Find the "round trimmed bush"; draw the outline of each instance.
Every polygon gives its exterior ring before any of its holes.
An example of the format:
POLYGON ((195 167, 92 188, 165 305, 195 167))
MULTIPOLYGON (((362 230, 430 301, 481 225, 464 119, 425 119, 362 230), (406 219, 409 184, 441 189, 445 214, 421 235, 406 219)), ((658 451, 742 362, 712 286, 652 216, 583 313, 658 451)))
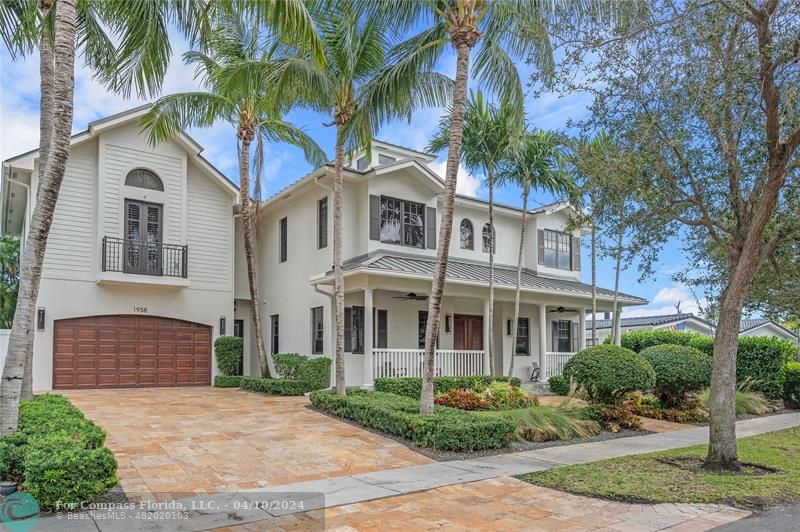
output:
POLYGON ((663 344, 645 349, 639 354, 646 359, 654 369, 656 376, 656 381, 654 391, 663 405, 669 407, 678 406, 682 404, 687 393, 707 387, 710 383, 712 367, 712 358, 697 349, 685 346, 670 344, 663 344))
POLYGON ((638 390, 649 390, 655 385, 655 373, 651 365, 640 355, 628 349, 611 345, 597 345, 580 352, 571 358, 565 365, 563 373, 566 378, 572 377, 579 386, 584 389, 592 400, 607 402, 622 394, 638 390))

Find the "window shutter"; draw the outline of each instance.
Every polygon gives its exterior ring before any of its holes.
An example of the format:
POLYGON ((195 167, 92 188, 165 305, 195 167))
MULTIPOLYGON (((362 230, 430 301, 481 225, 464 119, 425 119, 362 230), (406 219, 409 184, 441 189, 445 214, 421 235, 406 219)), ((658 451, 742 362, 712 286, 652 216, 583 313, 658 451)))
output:
POLYGON ((375 195, 369 195, 369 240, 380 240, 380 197, 375 195))
POLYGON ((436 241, 436 208, 432 207, 426 207, 426 222, 427 226, 426 245, 428 249, 436 249, 437 246, 436 241))
POLYGON ((581 267, 580 263, 581 249, 581 239, 578 237, 573 237, 572 242, 572 271, 580 271, 581 267))
POLYGON ((538 264, 543 266, 544 262, 544 230, 539 229, 537 232, 538 254, 538 264))
POLYGON ((558 325, 558 321, 555 320, 551 322, 551 346, 552 352, 558 352, 558 342, 559 336, 558 325))
POLYGON ((579 348, 578 344, 579 332, 578 325, 579 327, 579 322, 572 322, 572 336, 571 340, 572 344, 572 352, 578 352, 579 348))
POLYGON ((345 308, 344 325, 344 352, 352 352, 352 308, 345 308))
POLYGON ((388 310, 377 310, 377 333, 376 337, 377 341, 377 348, 387 348, 388 342, 388 310))

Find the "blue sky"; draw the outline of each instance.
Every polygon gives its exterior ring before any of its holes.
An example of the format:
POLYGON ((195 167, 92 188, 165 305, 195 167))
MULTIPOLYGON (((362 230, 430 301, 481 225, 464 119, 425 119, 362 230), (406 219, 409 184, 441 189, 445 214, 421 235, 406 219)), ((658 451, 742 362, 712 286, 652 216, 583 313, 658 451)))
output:
MULTIPOLYGON (((34 56, 12 62, 4 48, 0 54, 0 152, 1 160, 36 147, 38 140, 39 77, 38 72, 38 58, 34 56)), ((697 301, 688 289, 673 282, 672 276, 685 267, 687 261, 679 239, 673 236, 663 253, 654 277, 639 284, 635 266, 622 274, 621 290, 625 292, 647 298, 650 305, 626 310, 625 315, 631 316, 673 313, 675 304, 680 301, 682 311, 697 311, 697 301)), ((93 80, 78 58, 76 74, 74 132, 84 130, 88 122, 141 104, 145 100, 125 99, 107 91, 93 80)), ((526 112, 531 124, 542 129, 566 129, 568 122, 587 117, 588 95, 578 93, 562 97, 551 92, 535 97, 529 95, 526 102, 526 112)), ((299 150, 285 145, 269 145, 265 157, 263 189, 268 196, 311 170, 299 150)), ((415 149, 423 149, 436 129, 444 109, 430 109, 416 112, 410 122, 394 122, 385 126, 377 136, 382 139, 415 149)), ((237 181, 236 147, 234 132, 230 126, 221 123, 211 128, 189 131, 205 148, 204 155, 231 179, 237 181)), ((198 89, 193 70, 182 63, 181 55, 187 48, 182 39, 175 39, 172 58, 163 89, 164 94, 198 89)), ((286 117, 296 125, 304 127, 329 155, 333 156, 334 128, 323 126, 331 118, 303 110, 295 110, 286 117)), ((462 169, 459 175, 459 192, 486 198, 486 190, 481 181, 481 176, 473 176, 462 169)), ((599 262, 598 285, 613 287, 613 266, 607 259, 599 262)), ((497 202, 521 206, 519 190, 504 188, 496 192, 497 202)), ((455 57, 448 53, 439 62, 436 69, 452 78, 455 72, 455 57)), ((533 198, 533 205, 548 203, 554 198, 538 192, 533 198)), ((437 172, 444 173, 444 151, 433 166, 437 172)), ((528 65, 518 64, 523 80, 527 80, 531 71, 528 65)), ((584 247, 582 264, 589 265, 588 250, 584 247)), ((585 266, 582 279, 588 283, 590 272, 585 266)))

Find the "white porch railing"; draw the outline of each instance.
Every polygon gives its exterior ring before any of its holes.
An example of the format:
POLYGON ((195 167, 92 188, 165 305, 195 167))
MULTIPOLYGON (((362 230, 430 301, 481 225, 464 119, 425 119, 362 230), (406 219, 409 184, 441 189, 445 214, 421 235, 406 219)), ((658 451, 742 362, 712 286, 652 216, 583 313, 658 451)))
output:
POLYGON ((562 374, 565 365, 570 358, 576 354, 575 352, 545 352, 545 379, 553 376, 562 374))
MULTIPOLYGON (((423 367, 424 350, 418 349, 372 349, 372 370, 373 378, 422 377, 423 367)), ((483 374, 483 364, 484 352, 472 350, 436 350, 435 376, 465 376, 483 374)))

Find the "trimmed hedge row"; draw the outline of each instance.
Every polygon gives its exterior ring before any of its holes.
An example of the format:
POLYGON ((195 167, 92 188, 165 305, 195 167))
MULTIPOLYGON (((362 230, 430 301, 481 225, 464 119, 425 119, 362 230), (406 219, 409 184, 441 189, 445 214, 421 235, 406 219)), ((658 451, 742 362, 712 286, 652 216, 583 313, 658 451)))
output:
POLYGON ((705 336, 698 333, 669 330, 635 330, 623 333, 621 337, 621 346, 638 353, 647 348, 665 344, 686 346, 694 348, 709 355, 713 355, 713 338, 709 336, 705 336))
POLYGON ((274 366, 279 376, 283 379, 307 383, 309 389, 306 391, 311 391, 329 387, 330 383, 330 371, 332 360, 327 357, 318 357, 312 358, 294 353, 288 353, 273 355, 274 366))
POLYGON ((243 376, 240 382, 240 389, 254 391, 273 395, 294 396, 298 396, 312 391, 306 382, 283 379, 266 379, 258 377, 251 377, 243 376))
MULTIPOLYGON (((434 394, 449 392, 454 389, 481 390, 487 387, 493 382, 509 382, 514 386, 521 387, 521 379, 514 377, 510 379, 503 376, 493 377, 486 375, 472 375, 474 376, 451 377, 434 377, 434 394)), ((422 385, 422 378, 404 377, 406 378, 379 378, 374 380, 374 391, 379 392, 384 392, 418 399, 421 395, 422 385)))
POLYGON ((236 388, 240 387, 241 379, 242 381, 243 376, 233 375, 235 376, 223 375, 217 375, 214 379, 214 387, 223 388, 236 388))
POLYGON ((104 446, 106 433, 89 420, 63 396, 53 395, 39 395, 32 400, 20 402, 18 433, 0 439, 0 478, 22 481, 24 487, 37 501, 42 509, 50 510, 77 506, 107 492, 117 484, 117 463, 111 451, 104 446))
POLYGON ((784 399, 789 407, 800 408, 800 362, 791 362, 786 365, 785 372, 784 399))
POLYGON ((332 415, 353 421, 361 425, 411 440, 415 445, 450 451, 471 451, 504 447, 512 440, 515 426, 512 422, 497 417, 477 415, 451 408, 437 407, 433 415, 419 415, 419 400, 388 393, 353 390, 343 397, 327 390, 311 392, 310 399, 315 408, 332 415))
POLYGON ((241 375, 243 355, 243 338, 234 336, 220 336, 215 340, 214 345, 218 369, 222 375, 229 376, 234 376, 241 375))

